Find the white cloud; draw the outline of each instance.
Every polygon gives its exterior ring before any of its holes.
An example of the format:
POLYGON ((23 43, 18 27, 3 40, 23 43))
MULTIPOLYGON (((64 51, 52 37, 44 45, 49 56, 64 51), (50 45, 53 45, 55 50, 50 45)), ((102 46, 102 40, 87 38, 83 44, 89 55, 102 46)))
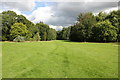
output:
POLYGON ((0 10, 0 14, 1 13, 4 11, 0 10))
POLYGON ((118 7, 114 7, 112 8, 111 8, 104 10, 104 12, 109 13, 112 11, 117 10, 118 10, 118 7))
MULTIPOLYGON (((118 7, 111 7, 113 8, 108 8, 104 10, 100 10, 103 12, 107 13, 107 14, 111 12, 111 11, 115 11, 118 10, 118 7)), ((96 12, 96 13, 93 14, 95 15, 100 14, 98 13, 100 12, 96 12)))
POLYGON ((20 10, 16 9, 12 9, 10 10, 16 12, 17 15, 22 15, 26 17, 28 20, 29 18, 29 16, 25 14, 23 14, 20 10))
POLYGON ((59 26, 49 25, 49 27, 54 29, 58 31, 62 30, 63 28, 63 26, 59 26))
POLYGON ((97 13, 101 11, 109 12, 113 10, 116 10, 117 3, 115 1, 114 3, 112 2, 88 2, 86 3, 82 2, 78 3, 74 2, 75 3, 71 2, 61 3, 57 2, 57 4, 50 6, 40 7, 33 11, 31 15, 28 16, 29 20, 30 20, 35 23, 42 21, 47 24, 51 26, 51 28, 53 28, 57 30, 61 30, 63 25, 63 27, 69 26, 75 23, 76 20, 78 15, 83 12, 90 12, 97 13))
POLYGON ((36 23, 41 21, 46 22, 48 22, 46 21, 54 17, 51 16, 53 15, 52 11, 50 7, 40 7, 38 8, 32 12, 32 13, 29 17, 30 20, 32 20, 32 22, 36 23))
MULTIPOLYGON (((22 13, 20 10, 16 9, 10 9, 10 11, 14 11, 17 15, 22 15, 26 17, 28 19, 29 19, 28 15, 22 13)), ((4 11, 0 10, 0 13, 4 11)), ((3 10, 6 11, 8 10, 3 10)))
POLYGON ((21 11, 31 11, 35 6, 35 0, 2 0, 0 3, 2 5, 2 9, 7 10, 12 9, 14 9, 12 8, 17 9, 21 11))
POLYGON ((23 11, 28 11, 33 10, 33 9, 35 6, 35 1, 42 2, 82 2, 86 3, 91 2, 117 2, 120 0, 1 0, 2 6, 7 9, 12 9, 13 8, 23 11))
POLYGON ((20 11, 17 9, 12 9, 10 10, 16 12, 16 14, 21 15, 22 14, 21 11, 20 11))
MULTIPOLYGON (((16 14, 21 15, 21 14, 24 15, 21 13, 22 12, 17 9, 10 9, 10 11, 14 11, 16 14)), ((4 11, 8 11, 6 10, 0 10, 0 14, 1 13, 4 11)))
POLYGON ((60 3, 58 2, 57 4, 53 6, 49 6, 54 14, 53 13, 53 17, 49 18, 48 19, 46 23, 53 25, 64 26, 68 26, 70 24, 74 24, 74 23, 76 20, 78 15, 83 12, 92 12, 94 13, 106 10, 106 9, 110 9, 117 6, 117 3, 115 2, 90 2, 86 3, 82 2, 74 2, 60 3))

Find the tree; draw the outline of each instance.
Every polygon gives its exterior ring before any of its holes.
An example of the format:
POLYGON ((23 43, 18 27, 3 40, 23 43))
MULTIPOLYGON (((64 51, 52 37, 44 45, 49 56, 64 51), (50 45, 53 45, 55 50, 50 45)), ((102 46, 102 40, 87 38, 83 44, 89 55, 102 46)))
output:
POLYGON ((56 40, 56 35, 57 37, 56 33, 56 30, 51 28, 50 28, 48 32, 48 35, 47 40, 56 40))
POLYGON ((47 40, 47 33, 45 32, 43 32, 42 40, 45 41, 47 40))
POLYGON ((113 26, 115 26, 117 28, 119 23, 118 22, 119 17, 118 19, 119 15, 119 12, 120 10, 117 11, 113 11, 108 14, 107 19, 109 19, 109 20, 113 26))
POLYGON ((39 32, 38 32, 34 35, 33 40, 38 41, 42 40, 41 39, 40 34, 39 36, 39 32))
POLYGON ((71 27, 67 27, 69 28, 63 28, 62 31, 58 31, 57 34, 57 39, 62 40, 69 40, 70 33, 71 27))
POLYGON ((48 25, 41 22, 39 23, 37 23, 36 26, 38 30, 40 33, 41 39, 42 41, 46 41, 48 36, 49 26, 48 25))
POLYGON ((118 42, 120 42, 120 10, 118 10, 118 42))
POLYGON ((56 32, 57 34, 57 40, 62 40, 62 31, 58 31, 56 32))
POLYGON ((3 42, 5 40, 12 40, 10 34, 10 30, 12 25, 18 21, 16 21, 17 17, 17 14, 15 12, 11 11, 5 11, 3 12, 2 13, 2 38, 3 42))
POLYGON ((13 39, 19 36, 24 36, 25 37, 28 32, 26 25, 25 25, 22 23, 15 23, 15 24, 11 26, 10 35, 12 36, 12 40, 13 39))
POLYGON ((71 26, 71 28, 70 37, 69 37, 71 41, 79 41, 83 42, 85 38, 85 34, 84 25, 80 24, 75 24, 77 25, 71 26))
POLYGON ((116 26, 114 27, 118 28, 117 35, 118 33, 118 41, 120 41, 120 10, 116 10, 118 11, 113 11, 108 14, 107 19, 109 19, 109 20, 113 26, 116 26))
POLYGON ((67 27, 69 28, 63 28, 62 31, 62 39, 65 40, 69 40, 70 31, 71 27, 67 27))
POLYGON ((71 28, 70 36, 70 40, 75 41, 91 41, 92 29, 94 26, 96 22, 96 18, 95 17, 92 13, 82 13, 78 16, 77 21, 77 23, 73 26, 71 28))
POLYGON ((27 18, 22 15, 17 15, 17 21, 18 23, 22 23, 27 26, 28 32, 27 36, 26 34, 26 39, 28 40, 33 37, 36 33, 37 31, 35 26, 32 22, 27 19, 25 19, 27 18))
POLYGON ((34 37, 32 36, 36 33, 36 29, 35 26, 32 22, 27 19, 25 19, 27 18, 22 15, 18 15, 13 11, 5 11, 3 12, 2 13, 2 40, 12 40, 12 36, 10 34, 10 30, 12 25, 16 23, 22 23, 27 26, 28 34, 26 36, 27 41, 28 40, 32 37, 34 37))
POLYGON ((108 15, 104 12, 99 12, 99 13, 96 17, 97 22, 106 20, 107 16, 108 15))
POLYGON ((110 42, 118 40, 117 39, 117 32, 118 28, 117 28, 111 24, 109 20, 104 20, 106 21, 99 22, 96 24, 92 31, 93 31, 93 37, 94 41, 101 42, 110 42))
POLYGON ((2 41, 2 14, 0 12, 0 41, 2 41))

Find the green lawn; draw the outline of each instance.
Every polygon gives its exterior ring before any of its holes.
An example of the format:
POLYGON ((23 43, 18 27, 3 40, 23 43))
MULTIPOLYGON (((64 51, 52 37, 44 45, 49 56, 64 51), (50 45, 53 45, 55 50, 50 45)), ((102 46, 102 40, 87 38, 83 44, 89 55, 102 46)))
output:
POLYGON ((3 45, 2 49, 3 61, 2 65, 3 69, 2 77, 5 78, 102 78, 117 78, 118 76, 118 47, 113 45, 117 45, 114 43, 89 43, 71 42, 58 40, 56 41, 51 41, 31 42, 23 42, 19 43, 7 42, 3 42, 2 45, 3 45))
POLYGON ((2 76, 2 43, 0 43, 0 80, 1 80, 2 76))

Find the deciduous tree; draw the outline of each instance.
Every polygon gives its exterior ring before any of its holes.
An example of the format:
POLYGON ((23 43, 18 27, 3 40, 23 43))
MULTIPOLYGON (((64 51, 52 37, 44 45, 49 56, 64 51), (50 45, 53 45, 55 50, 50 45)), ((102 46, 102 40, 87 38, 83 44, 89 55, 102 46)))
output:
POLYGON ((10 31, 10 35, 12 36, 12 40, 13 39, 19 36, 24 36, 25 37, 28 32, 26 25, 25 25, 22 23, 16 23, 12 25, 10 31))

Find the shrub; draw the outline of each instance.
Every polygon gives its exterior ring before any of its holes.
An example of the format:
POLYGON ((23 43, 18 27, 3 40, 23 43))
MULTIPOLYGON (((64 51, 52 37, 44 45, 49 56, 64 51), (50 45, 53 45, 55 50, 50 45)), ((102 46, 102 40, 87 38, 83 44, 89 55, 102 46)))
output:
POLYGON ((34 39, 32 38, 30 38, 29 41, 34 41, 34 39))
POLYGON ((21 36, 19 36, 17 37, 12 41, 18 42, 22 42, 25 41, 25 38, 21 36))

